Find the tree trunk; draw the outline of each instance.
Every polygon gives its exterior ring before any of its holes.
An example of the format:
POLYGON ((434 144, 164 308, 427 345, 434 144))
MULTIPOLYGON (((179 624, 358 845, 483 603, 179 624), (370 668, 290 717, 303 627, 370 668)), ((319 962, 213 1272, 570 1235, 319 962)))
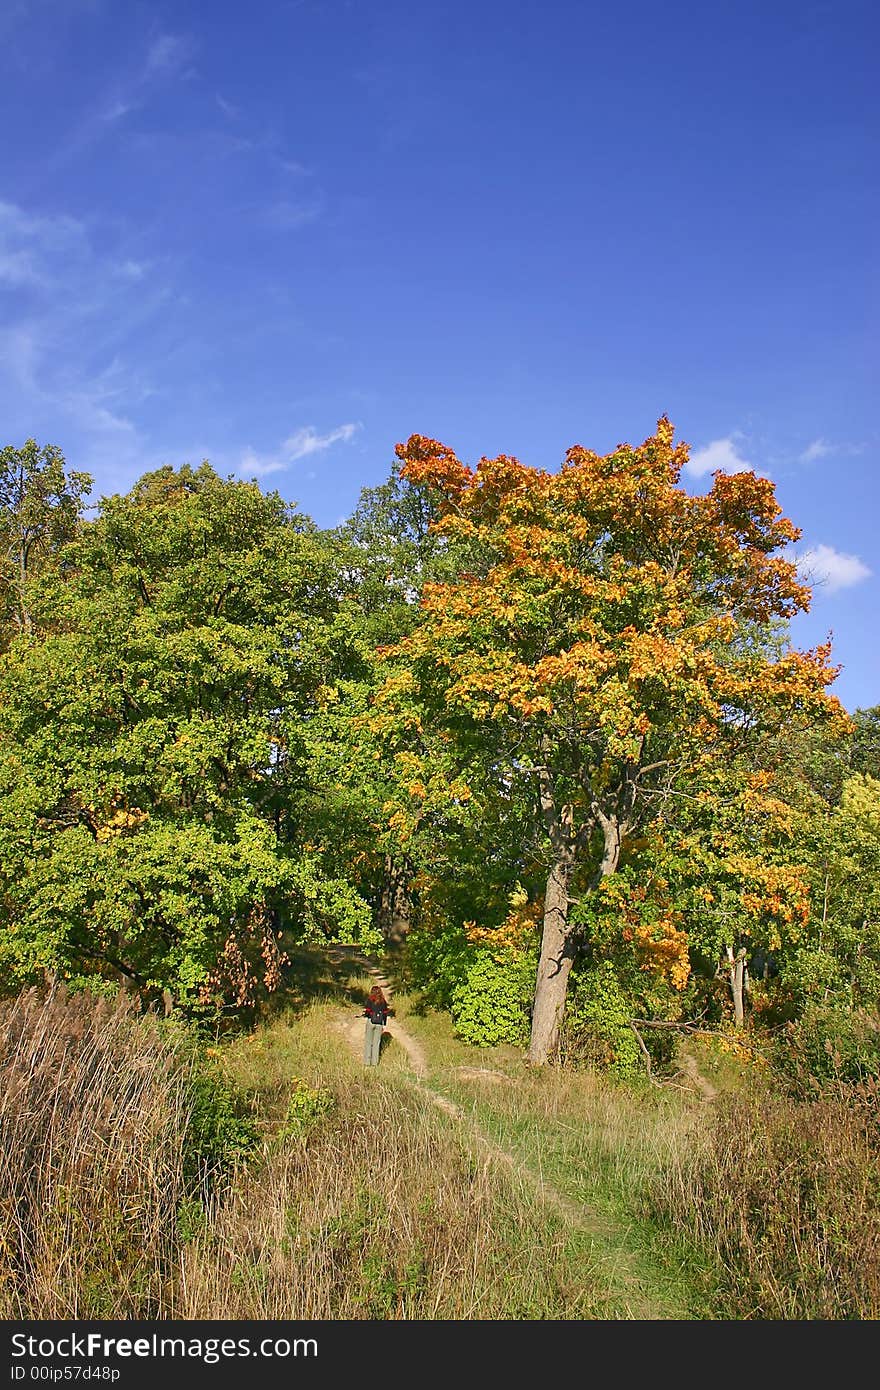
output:
POLYGON ((401 946, 410 930, 412 913, 412 907, 409 891, 409 883, 412 873, 412 866, 408 858, 399 863, 390 854, 385 856, 382 887, 379 908, 379 926, 386 945, 392 948, 401 946))
MULTIPOLYGON (((539 770, 540 804, 554 854, 545 892, 542 943, 534 997, 528 1062, 534 1066, 544 1066, 557 1051, 574 953, 568 924, 569 891, 579 843, 588 826, 583 826, 580 835, 575 830, 572 804, 557 806, 552 775, 545 766, 539 770)), ((604 814, 594 803, 594 824, 601 828, 604 841, 602 856, 593 880, 593 888, 606 876, 615 871, 619 862, 623 826, 617 816, 604 814)))
POLYGON ((381 889, 378 907, 378 920, 377 924, 384 938, 387 937, 391 919, 393 894, 393 857, 387 853, 384 858, 381 889))
POLYGON ((744 948, 740 948, 735 955, 733 948, 728 946, 727 953, 731 993, 733 1002, 735 1026, 740 1029, 744 1023, 744 992, 746 969, 746 953, 744 948))
POLYGON ((25 604, 25 591, 28 578, 28 556, 29 546, 24 535, 21 536, 18 560, 19 575, 17 599, 18 603, 18 612, 16 616, 16 621, 19 628, 28 634, 32 632, 33 626, 31 616, 25 604))
POLYGON ((542 945, 535 990, 528 1061, 535 1066, 544 1066, 557 1050, 572 960, 568 931, 569 885, 574 856, 569 852, 560 857, 551 867, 545 894, 542 945))

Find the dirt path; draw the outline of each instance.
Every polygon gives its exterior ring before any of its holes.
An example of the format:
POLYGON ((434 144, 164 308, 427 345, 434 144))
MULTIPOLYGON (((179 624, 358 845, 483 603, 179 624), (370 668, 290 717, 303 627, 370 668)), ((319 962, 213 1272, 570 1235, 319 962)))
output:
MULTIPOLYGON (((427 1084, 428 1066, 424 1052, 419 1042, 397 1021, 390 1017, 385 1029, 402 1047, 406 1052, 421 1092, 436 1106, 464 1123, 482 1148, 510 1169, 514 1169, 539 1189, 543 1199, 571 1220, 577 1220, 583 1225, 583 1208, 516 1163, 513 1157, 490 1140, 473 1122, 471 1118, 462 1107, 427 1084)), ((355 1056, 362 1058, 364 1019, 356 1017, 341 1021, 341 1027, 355 1056)), ((358 962, 383 990, 390 1003, 392 998, 390 981, 365 957, 359 957, 358 962)), ((477 1069, 469 1068, 463 1070, 472 1075, 477 1076, 477 1069)))
MULTIPOLYGON (((407 1054, 413 1071, 418 1078, 426 1078, 428 1071, 427 1059, 420 1044, 391 1016, 386 1022, 385 1029, 401 1046, 407 1054)), ((344 954, 328 952, 329 959, 343 959, 358 964, 382 989, 390 1004, 392 997, 392 987, 387 978, 370 959, 359 952, 348 949, 344 954)), ((363 1048, 365 1020, 358 1014, 341 1021, 341 1027, 352 1050, 359 1059, 363 1057, 363 1048)))
POLYGON ((717 1099, 718 1091, 712 1082, 700 1071, 696 1060, 690 1052, 684 1051, 681 1058, 681 1070, 688 1077, 705 1100, 710 1101, 717 1099))
MULTIPOLYGON (((564 1219, 568 1228, 579 1230, 594 1241, 597 1267, 605 1270, 609 1285, 609 1299, 624 1309, 626 1318, 636 1320, 666 1320, 678 1318, 679 1314, 658 1298, 635 1266, 635 1258, 625 1243, 625 1232, 612 1220, 586 1205, 567 1196, 487 1136, 469 1113, 430 1084, 428 1062, 421 1044, 395 1019, 389 1018, 385 1028, 407 1053, 417 1088, 432 1104, 461 1123, 477 1147, 528 1185, 542 1204, 551 1208, 564 1219)), ((361 1061, 363 1054, 364 1020, 357 1015, 340 1021, 340 1027, 353 1054, 361 1061)), ((391 1004, 393 991, 390 982, 369 958, 349 949, 345 958, 356 962, 367 975, 378 983, 391 1004)), ((477 1079, 487 1074, 484 1069, 460 1068, 459 1073, 477 1079)))

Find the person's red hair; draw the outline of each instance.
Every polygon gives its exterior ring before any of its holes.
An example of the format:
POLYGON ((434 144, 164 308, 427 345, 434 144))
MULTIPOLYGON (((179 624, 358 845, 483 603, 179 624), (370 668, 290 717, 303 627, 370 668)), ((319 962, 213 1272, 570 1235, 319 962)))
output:
POLYGON ((369 998, 372 1002, 385 1003, 387 1002, 384 994, 382 990, 378 985, 374 985, 370 991, 369 998))

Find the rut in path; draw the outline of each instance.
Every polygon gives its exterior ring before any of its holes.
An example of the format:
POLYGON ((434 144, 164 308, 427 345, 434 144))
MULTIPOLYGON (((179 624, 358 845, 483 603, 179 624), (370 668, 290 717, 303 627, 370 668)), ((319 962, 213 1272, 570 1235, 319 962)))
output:
MULTIPOLYGON (((432 1104, 461 1123, 478 1148, 529 1185, 541 1203, 561 1216, 569 1229, 577 1229, 595 1241, 598 1277, 606 1276, 609 1286, 609 1299, 622 1309, 625 1318, 636 1320, 670 1320, 686 1316, 680 1309, 671 1306, 660 1291, 658 1297, 634 1267, 634 1258, 625 1241, 626 1232, 619 1224, 587 1205, 565 1195, 487 1135, 465 1109, 433 1087, 428 1080, 429 1069, 425 1054, 419 1042, 395 1019, 389 1018, 385 1028, 407 1053, 415 1079, 414 1085, 432 1104)), ((368 957, 350 948, 334 957, 354 962, 382 988, 390 1003, 392 987, 386 977, 368 957)), ((363 1020, 356 1018, 339 1022, 355 1057, 362 1058, 363 1020)))

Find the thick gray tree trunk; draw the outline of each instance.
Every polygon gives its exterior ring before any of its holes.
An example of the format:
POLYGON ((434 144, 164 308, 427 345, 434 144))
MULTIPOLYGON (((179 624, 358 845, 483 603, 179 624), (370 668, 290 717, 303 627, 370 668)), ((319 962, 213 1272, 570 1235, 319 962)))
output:
POLYGON ((392 948, 401 947, 411 928, 412 905, 409 893, 409 884, 413 869, 409 860, 395 861, 391 855, 385 855, 383 881, 379 909, 379 923, 386 945, 392 948))
POLYGON ((574 857, 569 854, 562 857, 551 866, 545 893, 542 944, 535 989, 528 1062, 537 1066, 545 1065, 557 1050, 572 960, 568 928, 569 886, 574 857))
MULTIPOLYGON (((568 982, 574 954, 568 917, 570 902, 569 892, 579 840, 573 822, 573 808, 567 804, 557 810, 554 799, 552 777, 545 770, 539 778, 542 810, 554 853, 545 891, 542 943, 534 997, 528 1061, 532 1066, 543 1066, 554 1056, 558 1049, 567 993, 568 982)), ((606 876, 615 871, 619 862, 622 827, 617 817, 606 815, 595 805, 593 824, 601 827, 604 840, 602 856, 593 879, 594 888, 606 876)))
POLYGON ((727 953, 731 992, 733 1004, 735 1025, 738 1029, 744 1025, 744 992, 746 977, 746 955, 745 948, 740 948, 735 954, 732 947, 727 947, 727 953))

